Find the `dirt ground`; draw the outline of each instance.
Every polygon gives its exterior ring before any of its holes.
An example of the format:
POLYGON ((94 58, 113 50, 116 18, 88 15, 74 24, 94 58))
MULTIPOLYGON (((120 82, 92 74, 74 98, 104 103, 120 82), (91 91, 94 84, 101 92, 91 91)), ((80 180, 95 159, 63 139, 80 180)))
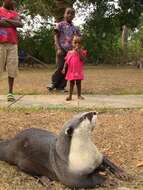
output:
MULTIPOLYGON (((137 167, 137 164, 143 161, 143 110, 142 109, 138 110, 115 110, 111 112, 109 111, 103 113, 99 111, 98 118, 98 127, 94 130, 93 135, 93 140, 97 146, 101 151, 105 153, 116 163, 123 168, 132 176, 132 180, 129 182, 124 182, 118 181, 120 187, 127 187, 131 189, 143 190, 143 167, 137 167)), ((12 137, 18 132, 24 129, 32 127, 36 127, 46 129, 58 133, 65 121, 71 118, 76 113, 72 111, 50 110, 39 110, 35 111, 31 110, 24 110, 12 111, 0 110, 0 138, 7 138, 12 137)), ((46 188, 39 184, 36 179, 18 170, 15 166, 11 166, 4 162, 0 162, 0 190, 36 190, 34 189, 42 190, 46 190, 46 188)), ((48 188, 51 190, 68 190, 64 186, 59 183, 55 183, 52 187, 48 188)), ((103 190, 101 187, 99 190, 103 190)), ((118 189, 118 187, 113 189, 118 189)), ((113 188, 108 188, 110 190, 113 188)), ((107 188, 103 189, 107 190, 107 188)))
MULTIPOLYGON (((143 94, 143 69, 138 69, 135 67, 130 67, 102 66, 87 66, 85 69, 85 79, 82 84, 82 93, 91 94, 143 94)), ((18 94, 32 94, 30 95, 39 94, 47 94, 48 92, 46 88, 46 87, 51 81, 51 76, 55 69, 50 66, 49 68, 38 69, 34 68, 20 69, 19 77, 17 79, 15 85, 15 93, 18 94)), ((7 92, 7 79, 3 80, 0 79, 0 94, 6 94, 7 92)))

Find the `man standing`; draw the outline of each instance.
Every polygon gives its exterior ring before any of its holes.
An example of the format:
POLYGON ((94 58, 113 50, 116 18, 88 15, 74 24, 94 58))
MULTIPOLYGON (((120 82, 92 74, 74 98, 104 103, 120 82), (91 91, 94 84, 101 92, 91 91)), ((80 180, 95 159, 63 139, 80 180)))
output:
POLYGON ((65 57, 69 49, 70 50, 72 47, 72 40, 74 35, 76 35, 80 36, 80 32, 78 28, 73 25, 72 20, 74 19, 75 15, 75 11, 73 8, 67 7, 64 14, 64 20, 58 23, 55 28, 54 33, 54 37, 56 53, 56 62, 57 68, 55 72, 53 73, 52 78, 52 83, 47 87, 51 92, 54 88, 55 89, 64 91, 64 89, 66 86, 67 82, 65 79, 66 71, 64 75, 62 72, 65 61, 65 57))
POLYGON ((20 17, 18 13, 14 10, 15 8, 15 1, 13 0, 3 0, 3 5, 4 6, 0 7, 0 73, 2 73, 6 67, 7 69, 8 75, 8 79, 9 91, 7 96, 7 100, 10 101, 14 101, 15 99, 13 92, 14 80, 17 74, 18 68, 18 49, 17 44, 18 42, 17 37, 17 33, 16 28, 18 27, 22 27, 23 25, 20 20, 20 17))

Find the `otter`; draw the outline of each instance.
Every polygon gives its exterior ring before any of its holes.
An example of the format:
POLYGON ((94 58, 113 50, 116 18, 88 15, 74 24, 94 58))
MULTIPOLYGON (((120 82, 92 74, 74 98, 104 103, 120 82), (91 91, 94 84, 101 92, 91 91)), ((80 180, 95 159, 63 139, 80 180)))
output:
POLYGON ((99 151, 91 139, 91 135, 93 130, 96 126, 97 112, 85 112, 76 115, 70 120, 66 122, 59 135, 57 135, 49 131, 35 128, 26 129, 18 134, 13 138, 8 140, 0 140, 0 160, 5 161, 11 164, 17 165, 19 169, 33 176, 38 176, 40 180, 44 185, 48 185, 49 181, 58 181, 67 186, 71 188, 94 188, 97 186, 104 186, 107 182, 108 178, 100 173, 107 169, 111 171, 117 177, 123 179, 127 179, 127 175, 122 169, 117 166, 99 151))

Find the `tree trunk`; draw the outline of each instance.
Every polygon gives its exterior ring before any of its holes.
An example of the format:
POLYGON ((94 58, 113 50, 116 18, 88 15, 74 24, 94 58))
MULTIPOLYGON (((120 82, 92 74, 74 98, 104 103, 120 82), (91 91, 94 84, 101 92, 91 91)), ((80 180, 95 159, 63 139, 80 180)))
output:
POLYGON ((53 15, 58 23, 59 21, 63 20, 64 13, 66 8, 69 7, 73 7, 73 5, 76 0, 55 0, 55 9, 53 13, 53 15))
MULTIPOLYGON (((31 0, 29 1, 25 1, 23 4, 21 2, 20 6, 22 6, 22 8, 23 9, 24 9, 23 6, 26 10, 30 10, 30 14, 33 16, 37 15, 38 14, 39 14, 44 17, 47 18, 48 16, 52 16, 55 17, 56 21, 61 21, 63 18, 65 10, 68 7, 73 7, 73 3, 74 4, 76 0, 37 0, 39 1, 35 0, 31 0)), ((22 0, 19 0, 20 3, 22 0)), ((1 3, 2 0, 0 0, 1 3)))
POLYGON ((123 25, 122 30, 122 48, 123 50, 127 50, 128 44, 128 27, 125 25, 123 25))
POLYGON ((128 27, 125 25, 123 25, 122 30, 122 44, 123 58, 123 62, 126 63, 127 61, 127 57, 128 43, 128 27))

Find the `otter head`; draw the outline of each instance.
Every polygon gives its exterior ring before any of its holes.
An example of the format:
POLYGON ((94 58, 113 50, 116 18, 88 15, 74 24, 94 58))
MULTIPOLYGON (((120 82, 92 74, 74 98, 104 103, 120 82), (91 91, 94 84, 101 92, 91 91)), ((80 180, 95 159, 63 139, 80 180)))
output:
POLYGON ((65 128, 65 135, 69 136, 70 137, 76 134, 79 135, 86 135, 88 136, 92 132, 96 125, 96 122, 97 116, 96 112, 83 112, 85 113, 81 113, 73 117, 70 121, 66 123, 65 128))
POLYGON ((96 122, 97 116, 96 112, 85 112, 79 114, 75 116, 69 121, 65 124, 65 126, 61 132, 57 141, 57 145, 56 148, 58 153, 62 158, 64 160, 67 162, 69 170, 72 172, 76 173, 81 174, 89 173, 97 167, 99 166, 99 165, 102 161, 102 154, 98 151, 96 147, 91 140, 91 135, 93 130, 96 126, 96 122))

